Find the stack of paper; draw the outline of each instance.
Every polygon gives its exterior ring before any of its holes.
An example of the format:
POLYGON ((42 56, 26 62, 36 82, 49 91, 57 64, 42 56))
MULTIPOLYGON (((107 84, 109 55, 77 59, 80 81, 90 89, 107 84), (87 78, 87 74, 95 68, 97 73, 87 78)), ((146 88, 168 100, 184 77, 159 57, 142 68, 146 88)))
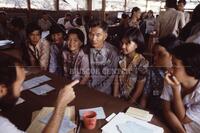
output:
MULTIPOLYGON (((44 128, 46 125, 46 124, 50 117, 52 112, 53 112, 54 108, 52 107, 44 107, 40 112, 35 118, 32 122, 30 126, 28 128, 26 132, 29 133, 41 133, 44 128)), ((77 126, 73 123, 75 123, 75 107, 73 106, 71 106, 66 108, 64 117, 60 128, 59 133, 75 133, 74 130, 74 128, 77 126)))
POLYGON ((129 116, 122 112, 120 112, 108 123, 103 127, 101 128, 103 133, 162 133, 165 131, 162 128, 146 122, 129 116))
POLYGON ((126 114, 132 117, 134 117, 141 120, 147 121, 151 121, 151 120, 153 116, 152 114, 151 114, 147 111, 140 109, 132 107, 129 107, 127 111, 126 110, 126 114))

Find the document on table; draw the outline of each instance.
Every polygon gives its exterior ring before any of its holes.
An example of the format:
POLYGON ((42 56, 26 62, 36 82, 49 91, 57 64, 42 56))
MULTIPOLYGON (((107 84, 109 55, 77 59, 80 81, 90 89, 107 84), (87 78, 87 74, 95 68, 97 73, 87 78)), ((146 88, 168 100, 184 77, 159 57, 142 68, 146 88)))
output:
MULTIPOLYGON (((61 124, 60 128, 59 129, 59 133, 66 133, 77 127, 76 124, 75 124, 71 121, 70 120, 67 116, 64 116, 62 121, 61 124)), ((47 124, 49 120, 52 115, 52 112, 50 113, 46 116, 41 119, 40 118, 40 122, 45 123, 43 124, 47 124)))
POLYGON ((52 79, 45 75, 41 75, 43 76, 38 76, 31 79, 27 80, 23 83, 23 90, 31 89, 32 88, 38 86, 38 85, 47 81, 51 80, 52 79))
POLYGON ((82 121, 83 118, 82 117, 84 112, 88 111, 92 111, 96 112, 97 116, 97 119, 105 119, 106 115, 105 117, 105 111, 104 113, 103 107, 97 107, 95 108, 81 109, 79 111, 80 118, 82 121))
POLYGON ((132 107, 129 107, 127 111, 126 110, 126 114, 132 117, 134 117, 141 120, 147 121, 151 121, 151 120, 153 116, 152 114, 151 114, 147 111, 140 109, 132 107))
MULTIPOLYGON (((128 133, 125 131, 129 131, 132 130, 133 127, 135 132, 136 131, 141 130, 138 132, 143 133, 162 133, 164 132, 163 128, 157 126, 146 122, 132 117, 125 114, 126 113, 121 112, 117 114, 111 121, 101 128, 102 130, 102 132, 107 133, 128 133), (123 129, 126 128, 126 130, 123 129), (141 129, 142 127, 142 131, 141 129)), ((132 131, 131 133, 133 133, 132 131)))
POLYGON ((30 91, 38 95, 43 95, 55 89, 55 88, 47 84, 42 85, 31 89, 30 90, 30 91))

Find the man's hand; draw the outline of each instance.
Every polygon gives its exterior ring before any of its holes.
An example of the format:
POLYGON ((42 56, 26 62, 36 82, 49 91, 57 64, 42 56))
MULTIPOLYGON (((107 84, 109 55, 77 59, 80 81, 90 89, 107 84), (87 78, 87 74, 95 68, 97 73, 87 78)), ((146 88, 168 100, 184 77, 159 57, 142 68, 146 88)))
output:
POLYGON ((60 91, 58 95, 57 102, 57 106, 66 107, 68 103, 70 103, 75 97, 75 93, 73 89, 73 85, 74 86, 79 83, 79 80, 76 80, 67 85, 62 89, 60 91))

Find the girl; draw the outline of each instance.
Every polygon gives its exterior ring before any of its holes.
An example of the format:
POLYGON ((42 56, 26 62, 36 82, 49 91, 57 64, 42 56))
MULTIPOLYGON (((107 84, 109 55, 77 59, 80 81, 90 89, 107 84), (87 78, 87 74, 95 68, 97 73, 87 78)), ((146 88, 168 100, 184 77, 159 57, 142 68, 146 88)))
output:
POLYGON ((64 67, 64 76, 69 80, 73 80, 77 79, 80 80, 80 84, 86 84, 89 78, 89 62, 88 57, 83 51, 81 48, 84 44, 84 36, 83 32, 79 29, 71 29, 70 31, 69 29, 67 40, 67 50, 63 51, 64 67))
POLYGON ((117 76, 115 77, 114 88, 114 96, 117 97, 123 97, 127 99, 131 103, 133 103, 137 101, 141 94, 142 93, 148 68, 148 61, 139 53, 143 51, 144 40, 143 36, 139 29, 135 28, 130 28, 132 29, 127 30, 124 35, 121 42, 122 53, 123 53, 121 60, 119 62, 119 72, 117 76))
POLYGON ((200 88, 200 55, 199 50, 200 52, 200 46, 199 44, 189 43, 184 43, 186 44, 182 44, 174 49, 172 53, 173 56, 172 59, 173 66, 172 73, 167 73, 165 77, 166 83, 166 84, 162 93, 161 97, 163 100, 163 108, 164 112, 163 113, 168 123, 172 128, 175 132, 179 132, 183 133, 186 132, 191 133, 195 133, 199 132, 200 128, 200 88))

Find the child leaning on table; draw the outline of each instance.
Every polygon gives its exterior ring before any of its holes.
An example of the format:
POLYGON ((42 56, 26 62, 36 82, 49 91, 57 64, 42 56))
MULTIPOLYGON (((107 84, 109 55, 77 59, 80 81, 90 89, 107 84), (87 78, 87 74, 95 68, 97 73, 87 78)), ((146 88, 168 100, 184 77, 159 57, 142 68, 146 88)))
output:
POLYGON ((139 29, 135 28, 129 28, 125 33, 121 41, 121 47, 122 55, 120 60, 118 64, 119 65, 118 72, 115 78, 114 85, 114 96, 117 97, 122 97, 126 99, 131 103, 135 103, 142 93, 148 69, 149 62, 145 59, 141 53, 144 47, 144 39, 142 34, 139 29))
POLYGON ((164 84, 164 77, 165 71, 169 70, 172 66, 172 56, 170 53, 174 48, 180 44, 180 42, 177 38, 177 37, 172 34, 168 34, 170 35, 160 38, 159 37, 158 43, 155 44, 153 48, 153 64, 149 69, 145 84, 143 92, 143 94, 140 100, 140 104, 142 108, 147 108, 152 111, 153 111, 153 113, 160 116, 160 115, 162 111, 162 106, 161 108, 162 101, 160 98, 160 96, 163 90, 164 84))
POLYGON ((73 80, 77 79, 80 80, 80 84, 86 84, 89 78, 89 62, 88 55, 83 52, 82 47, 84 44, 84 35, 82 31, 80 29, 74 28, 75 29, 71 29, 68 31, 67 42, 67 49, 63 51, 63 58, 64 74, 65 78, 69 80, 73 80))
POLYGON ((191 133, 195 133, 199 132, 200 128, 200 81, 199 83, 200 77, 200 46, 199 44, 189 43, 184 43, 172 50, 172 60, 173 66, 171 74, 170 72, 166 73, 165 78, 166 83, 163 91, 161 97, 162 100, 163 98, 163 113, 168 123, 174 131, 175 132, 179 132, 183 133, 186 132, 191 133))

